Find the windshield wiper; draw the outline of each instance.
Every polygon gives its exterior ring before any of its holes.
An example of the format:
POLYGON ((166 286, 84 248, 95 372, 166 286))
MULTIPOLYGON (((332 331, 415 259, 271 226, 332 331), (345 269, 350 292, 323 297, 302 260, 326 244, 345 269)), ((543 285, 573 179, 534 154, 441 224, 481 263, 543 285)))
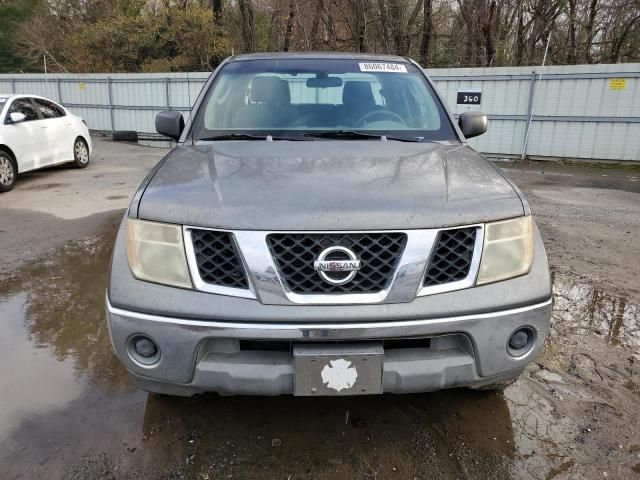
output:
POLYGON ((270 135, 246 134, 235 133, 231 134, 224 134, 208 137, 197 139, 200 141, 213 141, 236 140, 274 140, 272 141, 281 140, 302 140, 301 138, 270 135))
POLYGON ((330 130, 326 131, 313 131, 302 133, 301 135, 291 136, 268 135, 239 133, 223 134, 209 137, 199 138, 198 141, 213 141, 236 140, 266 140, 277 141, 281 140, 302 141, 310 137, 317 138, 340 139, 365 139, 386 140, 408 142, 419 142, 423 139, 420 137, 398 137, 371 133, 359 131, 343 130, 330 130))
POLYGON ((399 137, 369 133, 360 131, 342 130, 330 130, 328 131, 313 131, 304 133, 303 136, 309 137, 320 138, 347 139, 378 139, 383 140, 383 139, 396 141, 411 142, 419 142, 422 140, 418 137, 399 137))

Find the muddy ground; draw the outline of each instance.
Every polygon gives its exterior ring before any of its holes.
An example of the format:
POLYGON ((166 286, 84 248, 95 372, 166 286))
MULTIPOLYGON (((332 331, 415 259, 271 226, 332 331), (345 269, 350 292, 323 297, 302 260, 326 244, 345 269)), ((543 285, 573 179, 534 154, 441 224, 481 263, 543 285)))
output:
POLYGON ((501 162, 500 166, 528 196, 544 237, 554 275, 554 315, 547 348, 521 379, 501 393, 454 390, 421 395, 342 398, 270 398, 199 396, 192 399, 162 397, 135 390, 111 350, 103 312, 106 272, 116 227, 137 184, 164 151, 97 140, 92 163, 86 171, 57 168, 22 176, 13 192, 0 197, 0 479, 177 479, 252 478, 279 479, 476 479, 620 479, 640 477, 640 197, 640 169, 501 162))

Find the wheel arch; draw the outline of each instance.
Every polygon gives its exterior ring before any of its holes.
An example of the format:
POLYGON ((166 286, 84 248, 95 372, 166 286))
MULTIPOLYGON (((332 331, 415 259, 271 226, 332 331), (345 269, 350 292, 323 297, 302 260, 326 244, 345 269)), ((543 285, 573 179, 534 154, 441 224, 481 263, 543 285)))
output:
POLYGON ((79 135, 78 133, 74 139, 74 149, 75 147, 75 143, 78 139, 82 140, 85 144, 89 153, 89 156, 91 153, 90 142, 84 135, 80 133, 79 135))
POLYGON ((4 151, 5 152, 9 155, 13 162, 17 172, 20 173, 19 171, 19 167, 15 153, 13 152, 9 146, 0 143, 0 151, 4 151))
POLYGON ((87 139, 86 139, 84 135, 80 134, 77 134, 74 140, 74 144, 77 139, 80 139, 84 141, 88 148, 89 143, 87 139))

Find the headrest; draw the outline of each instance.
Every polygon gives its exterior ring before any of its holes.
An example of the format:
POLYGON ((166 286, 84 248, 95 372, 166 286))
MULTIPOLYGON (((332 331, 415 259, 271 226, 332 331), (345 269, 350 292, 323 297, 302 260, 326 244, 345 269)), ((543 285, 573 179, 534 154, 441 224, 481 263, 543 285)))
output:
POLYGON ((362 81, 349 81, 344 84, 342 96, 342 101, 344 105, 374 106, 375 102, 370 82, 362 81))
POLYGON ((255 103, 266 103, 282 105, 290 103, 290 94, 288 82, 275 76, 258 76, 253 79, 251 89, 251 100, 255 103))

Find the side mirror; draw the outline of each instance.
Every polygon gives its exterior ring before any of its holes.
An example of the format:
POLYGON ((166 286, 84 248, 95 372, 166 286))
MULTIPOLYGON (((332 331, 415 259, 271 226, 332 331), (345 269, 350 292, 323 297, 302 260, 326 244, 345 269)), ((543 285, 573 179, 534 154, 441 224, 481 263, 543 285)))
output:
POLYGON ((467 139, 481 135, 487 131, 487 124, 488 122, 487 117, 484 113, 473 111, 475 112, 465 112, 460 115, 458 122, 460 129, 465 137, 467 139))
POLYGON ((11 112, 9 116, 11 123, 14 124, 19 123, 25 121, 27 117, 22 113, 18 112, 11 112))
POLYGON ((171 111, 157 113, 155 121, 156 131, 162 135, 163 135, 177 141, 180 137, 185 125, 184 119, 181 112, 171 111))

